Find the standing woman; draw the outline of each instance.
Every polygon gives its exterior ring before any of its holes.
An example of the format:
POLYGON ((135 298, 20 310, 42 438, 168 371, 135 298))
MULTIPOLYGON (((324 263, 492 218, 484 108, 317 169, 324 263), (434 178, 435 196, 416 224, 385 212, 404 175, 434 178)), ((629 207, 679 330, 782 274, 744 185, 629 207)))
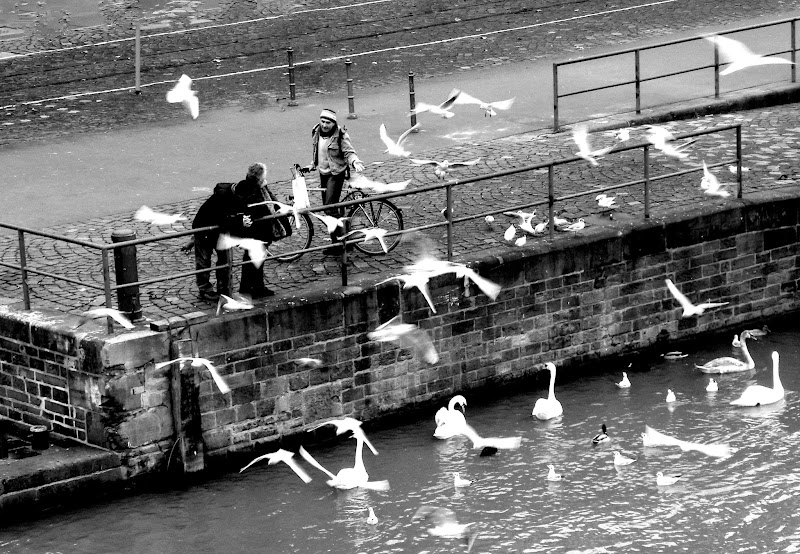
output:
MULTIPOLYGON (((350 168, 357 172, 363 171, 364 165, 358 157, 345 128, 337 126, 336 112, 330 109, 323 109, 319 118, 319 123, 312 129, 312 163, 310 169, 317 169, 320 177, 320 186, 323 190, 322 199, 324 205, 339 203, 344 182, 349 176, 350 168)), ((343 232, 340 226, 330 235, 334 245, 343 232)), ((337 245, 325 249, 324 254, 335 255, 340 253, 337 245)), ((342 216, 341 210, 334 209, 326 211, 327 215, 338 217, 342 216)))

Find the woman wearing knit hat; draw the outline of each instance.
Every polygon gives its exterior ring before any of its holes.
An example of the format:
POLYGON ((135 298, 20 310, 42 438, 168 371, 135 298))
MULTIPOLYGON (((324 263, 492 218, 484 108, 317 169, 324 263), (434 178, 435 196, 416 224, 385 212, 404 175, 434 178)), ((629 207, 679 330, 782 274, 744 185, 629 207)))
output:
MULTIPOLYGON (((312 129, 312 163, 309 170, 317 169, 320 177, 320 186, 323 190, 322 199, 324 205, 333 204, 340 202, 341 193, 345 179, 349 177, 350 168, 357 172, 363 171, 364 165, 358 157, 345 128, 337 126, 336 111, 326 108, 321 111, 318 124, 312 129)), ((331 235, 331 240, 335 243, 343 232, 340 227, 331 235)), ((338 246, 325 249, 324 253, 334 255, 340 253, 338 246)), ((334 209, 325 212, 329 215, 335 217, 342 217, 341 210, 334 209)))

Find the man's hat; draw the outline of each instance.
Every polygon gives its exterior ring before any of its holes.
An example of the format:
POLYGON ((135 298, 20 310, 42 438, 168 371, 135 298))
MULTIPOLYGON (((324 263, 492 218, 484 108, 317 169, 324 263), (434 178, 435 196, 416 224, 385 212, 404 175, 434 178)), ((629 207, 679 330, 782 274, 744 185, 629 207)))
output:
POLYGON ((319 117, 322 118, 327 119, 335 123, 337 122, 336 113, 334 110, 328 109, 327 108, 322 110, 319 117))

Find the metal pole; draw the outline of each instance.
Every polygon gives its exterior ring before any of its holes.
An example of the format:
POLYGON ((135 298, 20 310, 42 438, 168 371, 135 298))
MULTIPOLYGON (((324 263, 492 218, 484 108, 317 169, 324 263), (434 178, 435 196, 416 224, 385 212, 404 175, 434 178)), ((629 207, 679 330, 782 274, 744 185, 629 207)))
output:
POLYGON ((447 230, 447 260, 451 261, 453 256, 452 251, 453 208, 452 189, 452 185, 448 183, 446 190, 446 202, 447 230))
POLYGON ((140 22, 137 21, 135 28, 135 87, 134 91, 137 95, 141 93, 140 80, 141 58, 141 50, 140 45, 141 41, 140 22))
MULTIPOLYGON (((110 277, 110 271, 108 257, 108 249, 104 247, 101 251, 101 257, 104 283, 105 301, 106 308, 112 308, 111 288, 110 277)), ((114 330, 112 317, 107 317, 107 331, 110 335, 114 330)))
POLYGON ((640 51, 637 49, 634 54, 635 54, 635 100, 636 114, 641 114, 641 87, 640 64, 640 51))
POLYGON ((342 217, 342 225, 343 229, 342 236, 338 238, 341 242, 342 249, 341 262, 341 280, 342 286, 348 286, 348 271, 347 264, 348 266, 347 254, 348 248, 346 242, 347 239, 341 237, 346 236, 351 230, 351 222, 349 217, 342 217))
POLYGON ((352 62, 348 57, 345 61, 346 69, 346 76, 347 86, 348 100, 349 112, 346 119, 357 119, 354 108, 354 103, 353 80, 351 76, 351 68, 352 62))
MULTIPOLYGON (((415 99, 414 79, 414 75, 413 71, 409 70, 408 76, 409 90, 410 105, 411 115, 411 127, 414 127, 417 123, 417 117, 415 111, 416 104, 415 99)), ((412 132, 416 133, 419 132, 418 129, 414 129, 412 132)))
POLYGON ((737 167, 737 171, 738 191, 737 198, 741 199, 743 196, 742 167, 742 150, 741 129, 741 125, 736 126, 736 147, 737 167))
POLYGON ((548 222, 550 239, 554 239, 554 204, 555 200, 554 193, 554 165, 550 164, 548 167, 548 202, 549 224, 548 222))
POLYGON ((24 307, 26 310, 30 310, 30 299, 28 283, 28 274, 26 268, 26 251, 24 233, 22 230, 18 230, 18 238, 21 274, 22 285, 23 293, 24 307))
MULTIPOLYGON (((116 285, 123 285, 138 281, 138 273, 137 250, 136 245, 114 248, 114 255, 116 278, 116 285)), ((136 320, 142 318, 142 312, 139 295, 139 285, 117 288, 117 296, 118 308, 129 315, 131 320, 136 320)), ((130 229, 119 229, 112 232, 111 236, 112 242, 117 243, 136 239, 136 232, 130 229)))
POLYGON ((644 192, 644 197, 645 219, 650 219, 650 204, 649 200, 650 196, 649 162, 649 145, 645 144, 644 147, 643 157, 644 171, 644 183, 645 187, 644 192))
POLYGON ((793 19, 790 24, 791 32, 790 43, 791 41, 791 56, 790 56, 792 64, 791 67, 791 82, 796 82, 796 19, 793 19))
POLYGON ((719 98, 720 89, 719 82, 719 50, 718 45, 715 41, 714 46, 714 79, 715 95, 715 99, 719 98))
POLYGON ((289 83, 290 93, 290 99, 287 106, 297 106, 296 96, 295 69, 293 55, 293 50, 290 46, 287 50, 288 62, 289 83))
POLYGON ((554 63, 553 66, 553 95, 554 105, 553 128, 554 132, 559 132, 559 120, 558 101, 559 97, 558 92, 558 64, 554 63))

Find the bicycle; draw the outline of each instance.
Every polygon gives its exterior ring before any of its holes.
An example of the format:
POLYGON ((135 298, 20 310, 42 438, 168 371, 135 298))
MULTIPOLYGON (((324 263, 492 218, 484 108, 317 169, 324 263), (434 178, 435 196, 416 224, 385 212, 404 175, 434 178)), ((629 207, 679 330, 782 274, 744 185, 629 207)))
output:
MULTIPOLYGON (((347 215, 350 219, 350 230, 382 228, 390 234, 404 229, 402 210, 386 198, 364 202, 348 207, 347 215)), ((300 258, 305 252, 298 252, 291 254, 281 254, 281 252, 291 252, 309 248, 313 239, 314 229, 312 216, 307 213, 299 214, 299 226, 293 213, 288 214, 292 229, 292 235, 270 245, 267 251, 279 261, 291 262, 300 258)), ((385 236, 386 252, 378 241, 352 243, 357 250, 369 255, 377 255, 387 253, 396 248, 401 243, 401 234, 385 236)), ((366 199, 370 198, 370 194, 360 189, 349 187, 349 181, 345 181, 342 202, 366 199)), ((291 169, 293 178, 308 171, 296 164, 291 169)), ((307 188, 313 192, 322 192, 322 188, 307 188)), ((289 196, 289 204, 294 201, 293 196, 289 196)))

